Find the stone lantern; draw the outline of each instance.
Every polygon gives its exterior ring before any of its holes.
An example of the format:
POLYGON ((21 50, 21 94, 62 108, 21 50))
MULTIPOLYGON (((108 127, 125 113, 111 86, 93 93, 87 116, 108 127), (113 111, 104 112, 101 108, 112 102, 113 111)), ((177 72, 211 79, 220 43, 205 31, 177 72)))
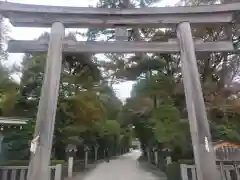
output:
POLYGON ((73 173, 73 163, 75 155, 77 151, 77 149, 76 145, 70 144, 68 144, 65 150, 66 153, 68 157, 68 177, 71 178, 73 173))
POLYGON ((84 167, 87 168, 88 166, 88 153, 90 149, 89 148, 87 145, 84 145, 85 159, 84 163, 84 167))
POLYGON ((156 147, 153 148, 154 158, 154 162, 157 167, 158 165, 158 148, 156 147))
POLYGON ((162 149, 164 150, 162 151, 166 153, 166 163, 167 165, 172 163, 172 157, 170 155, 172 151, 172 150, 168 148, 164 148, 166 149, 162 149))
POLYGON ((96 144, 94 147, 94 157, 96 162, 98 159, 98 150, 100 146, 98 145, 100 144, 96 144))

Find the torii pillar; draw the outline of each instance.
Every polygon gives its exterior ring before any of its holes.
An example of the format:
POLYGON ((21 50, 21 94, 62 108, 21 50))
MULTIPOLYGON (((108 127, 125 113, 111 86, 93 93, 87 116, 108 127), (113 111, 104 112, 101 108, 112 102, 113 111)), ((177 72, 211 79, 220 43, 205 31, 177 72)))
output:
POLYGON ((64 25, 60 22, 54 22, 52 26, 51 31, 48 50, 45 69, 45 73, 43 85, 42 87, 40 100, 37 114, 37 118, 35 132, 34 136, 38 142, 36 148, 32 154, 30 162, 28 171, 27 180, 49 180, 50 176, 50 171, 49 167, 51 154, 53 134, 54 130, 56 110, 59 90, 60 77, 62 66, 63 41, 65 34, 65 30, 64 25))
POLYGON ((220 175, 217 169, 216 160, 215 154, 212 145, 211 135, 204 102, 203 96, 197 64, 195 53, 195 50, 190 24, 189 22, 183 22, 178 25, 177 30, 177 34, 180 48, 182 67, 181 65, 182 70, 184 87, 190 128, 191 133, 194 156, 196 166, 197 178, 199 180, 212 180, 220 180, 220 175))

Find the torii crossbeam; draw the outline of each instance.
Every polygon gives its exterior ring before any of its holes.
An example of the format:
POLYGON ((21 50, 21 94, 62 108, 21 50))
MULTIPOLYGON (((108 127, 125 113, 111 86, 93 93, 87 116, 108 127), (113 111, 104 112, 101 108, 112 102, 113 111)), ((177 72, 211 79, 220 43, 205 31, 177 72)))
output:
POLYGON ((75 7, 46 6, 20 4, 0 1, 1 12, 5 17, 9 18, 11 23, 15 26, 28 27, 51 27, 53 22, 62 22, 66 28, 93 27, 114 27, 117 25, 121 25, 147 27, 159 27, 174 26, 179 23, 187 21, 193 24, 220 24, 232 22, 235 18, 235 14, 239 9, 240 3, 220 5, 189 7, 166 7, 152 8, 118 9, 103 8, 75 7))

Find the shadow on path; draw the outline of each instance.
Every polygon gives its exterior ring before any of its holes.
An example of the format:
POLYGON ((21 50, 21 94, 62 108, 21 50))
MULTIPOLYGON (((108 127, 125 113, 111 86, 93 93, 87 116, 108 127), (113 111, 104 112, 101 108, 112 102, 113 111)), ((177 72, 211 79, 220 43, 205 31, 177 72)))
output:
POLYGON ((152 164, 149 164, 145 159, 139 158, 139 160, 138 158, 139 168, 143 170, 143 171, 150 172, 155 175, 155 176, 160 178, 160 180, 167 180, 166 174, 163 172, 158 168, 152 164))

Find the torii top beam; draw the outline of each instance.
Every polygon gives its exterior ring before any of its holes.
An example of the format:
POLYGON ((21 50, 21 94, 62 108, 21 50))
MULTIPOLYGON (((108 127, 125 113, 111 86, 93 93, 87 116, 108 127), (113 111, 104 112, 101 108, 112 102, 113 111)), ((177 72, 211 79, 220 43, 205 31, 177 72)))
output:
POLYGON ((54 6, 32 5, 22 4, 0 1, 0 10, 3 15, 4 16, 10 19, 11 23, 15 26, 24 27, 50 27, 53 22, 59 21, 63 23, 66 28, 93 27, 114 27, 118 25, 137 26, 142 26, 146 27, 146 25, 156 27, 163 27, 175 25, 183 21, 187 21, 193 24, 205 24, 228 23, 236 20, 235 14, 240 11, 240 3, 227 4, 221 5, 214 5, 191 7, 166 7, 152 8, 130 9, 91 8, 79 7, 68 7, 54 6))

